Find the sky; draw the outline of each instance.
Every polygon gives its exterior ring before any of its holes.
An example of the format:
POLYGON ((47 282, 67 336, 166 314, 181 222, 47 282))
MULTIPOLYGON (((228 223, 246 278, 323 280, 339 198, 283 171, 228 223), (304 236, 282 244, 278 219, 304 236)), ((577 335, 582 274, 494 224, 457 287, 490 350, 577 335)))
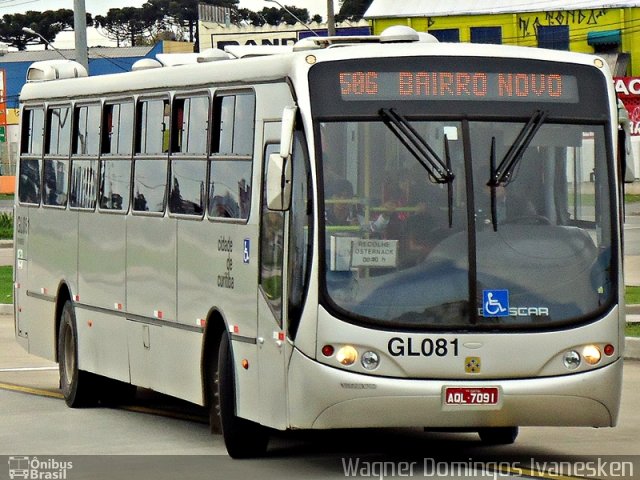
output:
MULTIPOLYGON (((56 10, 64 8, 73 9, 74 0, 0 0, 0 15, 16 13, 22 13, 28 10, 40 11, 51 10, 56 10)), ((128 6, 139 7, 147 1, 145 0, 85 0, 85 10, 93 15, 105 15, 110 8, 120 8, 128 6)), ((311 15, 318 13, 324 18, 326 17, 326 0, 278 0, 284 5, 308 9, 311 15)), ((266 2, 263 0, 240 0, 239 5, 240 8, 248 8, 255 11, 261 10, 263 7, 276 6, 275 4, 266 2)), ((339 10, 338 1, 334 1, 334 10, 339 10)))
MULTIPOLYGON (((74 0, 0 0, 0 17, 6 14, 23 13, 28 10, 39 11, 65 9, 73 9, 74 0)), ((129 6, 140 7, 147 0, 85 0, 85 11, 94 15, 105 15, 110 8, 120 8, 129 6)), ((326 21, 326 0, 277 0, 285 6, 295 6, 299 8, 307 8, 311 15, 320 14, 326 21)), ((87 33, 87 41, 89 46, 115 46, 115 44, 106 38, 93 28, 88 28, 87 33)), ((59 49, 74 48, 74 32, 62 32, 57 36, 53 45, 59 49)), ((239 0, 239 8, 247 8, 254 11, 258 11, 265 7, 273 7, 278 5, 262 0, 239 0)), ((339 11, 338 0, 334 0, 334 11, 339 11)))

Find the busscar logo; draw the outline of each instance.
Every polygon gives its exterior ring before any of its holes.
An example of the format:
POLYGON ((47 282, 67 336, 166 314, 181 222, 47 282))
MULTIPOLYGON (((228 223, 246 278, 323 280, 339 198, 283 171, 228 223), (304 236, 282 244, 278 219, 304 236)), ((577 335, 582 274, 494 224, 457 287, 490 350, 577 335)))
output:
POLYGON ((38 457, 18 456, 10 456, 8 461, 9 469, 9 476, 11 480, 19 478, 38 480, 64 480, 68 479, 67 472, 73 468, 72 462, 68 461, 60 461, 52 458, 42 459, 38 459, 38 457))

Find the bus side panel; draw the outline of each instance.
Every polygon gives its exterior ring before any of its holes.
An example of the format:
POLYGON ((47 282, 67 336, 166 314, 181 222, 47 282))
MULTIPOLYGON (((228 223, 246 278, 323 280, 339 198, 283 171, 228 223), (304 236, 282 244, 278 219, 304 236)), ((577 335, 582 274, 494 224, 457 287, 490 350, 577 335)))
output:
POLYGON ((203 405, 203 393, 200 373, 202 333, 158 325, 144 325, 127 320, 127 329, 129 333, 132 347, 130 353, 130 359, 132 370, 132 383, 144 387, 198 404, 203 405), (136 346, 144 342, 149 347, 140 349, 136 346))
POLYGON ((98 374, 125 382, 129 382, 129 360, 126 339, 125 317, 117 317, 109 314, 76 307, 76 317, 78 333, 78 362, 80 369, 98 374))
POLYGON ((76 308, 79 337, 79 356, 82 369, 124 381, 129 381, 129 367, 126 330, 124 326, 124 318, 83 308, 82 305, 117 311, 117 304, 125 306, 126 217, 122 215, 98 214, 91 212, 79 212, 78 287, 79 304, 76 308))
POLYGON ((158 388, 152 380, 162 374, 158 360, 168 352, 160 349, 160 344, 154 337, 160 329, 169 327, 155 327, 149 324, 156 322, 176 322, 176 219, 145 216, 129 216, 127 229, 126 310, 136 321, 131 321, 127 328, 129 349, 131 358, 130 367, 132 384, 154 388, 158 388))
POLYGON ((17 204, 15 212, 15 235, 14 246, 15 264, 14 279, 15 283, 14 292, 16 339, 23 348, 28 351, 29 311, 28 303, 30 299, 27 295, 27 289, 29 265, 28 233, 29 229, 29 207, 22 207, 17 204))
POLYGON ((177 243, 177 300, 178 312, 177 319, 182 324, 194 326, 201 326, 201 320, 205 320, 209 311, 212 307, 219 307, 220 298, 214 296, 218 273, 212 267, 217 248, 216 224, 205 219, 201 221, 178 220, 177 243))
POLYGON ((77 213, 53 208, 30 209, 28 278, 26 284, 26 290, 33 300, 24 306, 30 311, 23 311, 30 318, 29 339, 29 352, 55 361, 56 342, 55 321, 55 300, 60 284, 66 281, 73 295, 77 287, 77 213))
POLYGON ((80 230, 78 267, 79 273, 79 288, 77 293, 80 297, 80 303, 111 310, 117 310, 117 305, 121 303, 123 311, 126 307, 125 270, 126 262, 126 217, 121 215, 99 214, 80 212, 79 225, 80 230))
MULTIPOLYGON (((233 237, 233 253, 218 252, 218 239, 222 237, 221 228, 227 230, 230 226, 205 220, 200 221, 178 220, 178 270, 177 277, 178 299, 178 320, 181 324, 200 327, 211 309, 219 311, 231 325, 239 325, 243 336, 256 337, 254 305, 257 263, 252 255, 253 245, 257 251, 257 231, 255 226, 233 226, 234 231, 239 230, 242 234, 233 237), (214 263, 219 265, 231 257, 231 274, 234 278, 234 290, 238 289, 247 296, 244 300, 229 301, 226 289, 218 287, 218 278, 224 275, 227 266, 213 268, 214 263), (249 239, 248 263, 244 264, 242 253, 245 239, 249 239), (248 309, 238 315, 237 307, 248 309)), ((258 368, 250 368, 242 373, 242 378, 238 380, 241 387, 250 392, 258 389, 258 368)), ((257 366, 257 348, 254 344, 244 344, 236 349, 234 343, 234 353, 247 360, 251 366, 257 366)), ((184 364, 183 376, 196 377, 190 380, 201 382, 201 373, 199 369, 194 369, 192 364, 184 364)), ((260 399, 258 395, 248 395, 250 411, 258 412, 260 399)), ((203 355, 201 343, 195 352, 199 355, 203 355)), ((209 357, 203 361, 212 361, 209 357)))

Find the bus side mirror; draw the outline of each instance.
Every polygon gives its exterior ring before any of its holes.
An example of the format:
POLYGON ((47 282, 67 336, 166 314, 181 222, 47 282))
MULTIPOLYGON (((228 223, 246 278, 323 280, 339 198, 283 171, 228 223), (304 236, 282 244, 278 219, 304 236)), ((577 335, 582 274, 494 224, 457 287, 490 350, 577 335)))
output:
POLYGON ((283 109, 281 124, 280 153, 270 154, 267 167, 267 206, 269 210, 280 211, 285 211, 289 209, 291 200, 291 177, 292 173, 291 162, 291 157, 297 107, 293 106, 288 106, 283 109))
POLYGON ((297 107, 288 106, 283 109, 281 125, 280 154, 284 159, 290 156, 292 152, 293 141, 293 137, 295 126, 295 120, 297 111, 297 107))
POLYGON ((268 209, 275 211, 285 211, 289 209, 291 198, 291 161, 289 156, 284 158, 278 153, 274 153, 269 156, 267 168, 267 185, 266 192, 268 209))

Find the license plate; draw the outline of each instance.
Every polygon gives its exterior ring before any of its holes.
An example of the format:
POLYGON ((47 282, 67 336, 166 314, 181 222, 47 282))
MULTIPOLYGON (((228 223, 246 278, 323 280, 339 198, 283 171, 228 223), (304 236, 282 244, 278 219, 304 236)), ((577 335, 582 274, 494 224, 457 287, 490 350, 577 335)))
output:
POLYGON ((497 405, 499 401, 499 391, 498 387, 446 387, 444 391, 444 405, 497 405))

